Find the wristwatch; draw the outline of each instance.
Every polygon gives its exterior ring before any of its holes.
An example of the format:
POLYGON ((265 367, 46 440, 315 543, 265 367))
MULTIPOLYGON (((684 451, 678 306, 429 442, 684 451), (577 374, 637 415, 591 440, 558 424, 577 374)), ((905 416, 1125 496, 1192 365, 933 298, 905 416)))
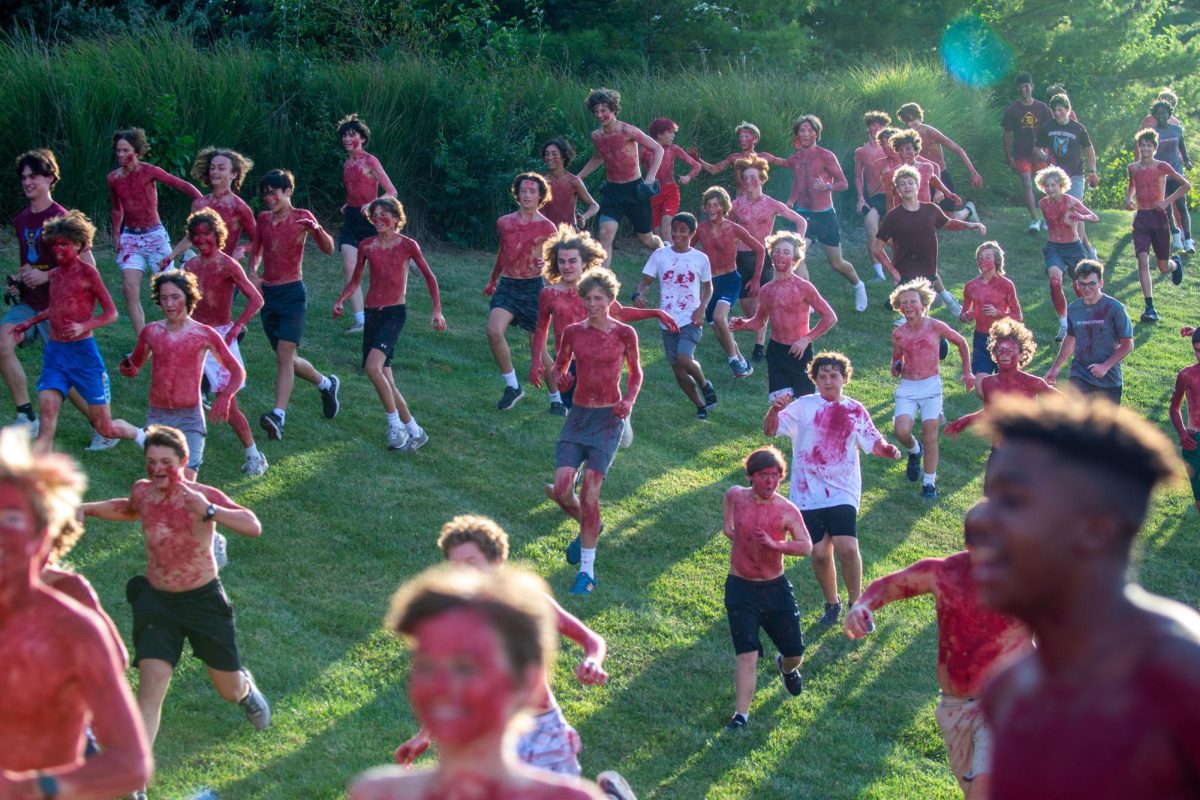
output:
POLYGON ((43 774, 37 775, 37 785, 42 794, 43 798, 49 799, 57 797, 59 793, 59 784, 55 777, 43 774))
POLYGON ((218 510, 215 504, 210 503, 207 508, 205 514, 203 518, 204 521, 209 521, 213 519, 216 515, 218 510))

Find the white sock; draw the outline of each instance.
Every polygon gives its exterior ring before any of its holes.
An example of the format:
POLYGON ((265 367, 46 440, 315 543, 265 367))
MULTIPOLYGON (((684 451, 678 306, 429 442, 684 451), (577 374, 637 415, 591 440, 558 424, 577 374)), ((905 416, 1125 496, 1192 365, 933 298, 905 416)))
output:
POLYGON ((908 452, 913 455, 921 454, 922 449, 920 441, 916 441, 913 447, 907 448, 908 452))
POLYGON ((136 444, 144 449, 145 445, 145 440, 146 436, 144 428, 137 428, 134 440, 136 444))
POLYGON ((881 263, 877 262, 872 265, 875 272, 877 276, 881 278, 885 277, 883 267, 881 263))
POLYGON ((579 572, 585 572, 594 578, 595 575, 594 566, 596 554, 596 548, 581 548, 581 558, 579 572))
POLYGON ((394 411, 387 414, 387 421, 389 428, 393 429, 401 426, 402 425, 398 411, 394 411))
POLYGON ((245 448, 245 454, 247 458, 257 458, 261 455, 255 443, 252 443, 251 445, 245 448))
POLYGON ((286 414, 285 410, 277 407, 273 409, 273 413, 279 418, 281 426, 285 422, 286 414))
POLYGON ((415 437, 420 435, 423 431, 415 419, 415 417, 410 417, 409 422, 405 423, 405 428, 410 435, 415 437))
POLYGON ((354 313, 354 317, 357 324, 365 324, 365 311, 357 311, 352 313, 354 313))
POLYGON ((936 485, 936 473, 923 473, 923 485, 936 485))
POLYGON ((328 376, 323 376, 321 380, 318 384, 318 389, 322 391, 328 390, 332 385, 332 383, 328 376))
POLYGON ((1060 323, 1063 324, 1067 323, 1067 316, 1063 315, 1065 316, 1060 316, 1059 319, 1060 323))
POLYGON ((562 401, 561 395, 559 391, 548 392, 548 399, 553 403, 561 403, 562 401))
POLYGON ((502 373, 501 377, 504 381, 506 386, 514 389, 519 388, 515 370, 506 373, 502 373))

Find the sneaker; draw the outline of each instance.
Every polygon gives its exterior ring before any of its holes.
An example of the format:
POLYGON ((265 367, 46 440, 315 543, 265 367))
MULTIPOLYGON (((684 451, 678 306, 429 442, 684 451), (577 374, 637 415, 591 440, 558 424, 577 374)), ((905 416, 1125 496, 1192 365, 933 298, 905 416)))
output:
POLYGON ((572 566, 580 564, 581 559, 581 538, 578 534, 565 549, 565 555, 567 563, 572 566))
POLYGON ((264 730, 269 727, 271 719, 271 710, 267 700, 257 687, 251 674, 248 670, 242 670, 249 684, 249 692, 239 703, 251 723, 258 730, 264 730))
POLYGON ((138 790, 133 792, 130 796, 130 800, 147 800, 147 793, 143 790, 138 790))
POLYGON ((740 731, 748 725, 748 718, 740 713, 735 713, 728 722, 724 726, 725 730, 730 731, 740 731))
POLYGON ((1031 219, 1027 229, 1028 233, 1033 234, 1037 234, 1040 230, 1040 221, 1036 219, 1031 219))
POLYGON ((1190 238, 1184 241, 1184 245, 1183 249, 1185 253, 1189 254, 1194 254, 1196 250, 1195 247, 1194 240, 1190 238))
POLYGON ((116 438, 110 438, 102 436, 98 432, 94 432, 90 444, 84 449, 89 452, 97 452, 111 449, 117 445, 120 440, 116 438))
POLYGON ((19 412, 16 416, 13 423, 14 426, 25 426, 28 430, 30 439, 32 440, 37 438, 40 428, 40 421, 36 419, 31 419, 23 413, 19 412))
POLYGON ((875 283, 884 283, 887 279, 885 275, 878 273, 874 273, 868 280, 868 282, 875 283))
POLYGON ((389 451, 396 450, 401 450, 406 444, 409 438, 408 434, 403 426, 389 427, 387 437, 387 448, 389 451))
POLYGON ((1152 307, 1148 307, 1142 314, 1140 318, 1142 322, 1156 322, 1160 320, 1160 317, 1157 311, 1152 307))
POLYGON ((712 383, 707 380, 705 384, 701 389, 706 409, 710 409, 718 403, 718 398, 712 383))
POLYGON ((922 497, 926 500, 932 500, 938 498, 938 493, 935 484, 924 484, 922 488, 922 497))
POLYGON ((865 311, 868 307, 868 298, 865 284, 861 280, 854 285, 855 303, 855 311, 860 313, 865 311))
POLYGON ((748 377, 753 374, 754 369, 746 359, 742 358, 740 362, 736 360, 731 360, 730 365, 734 378, 739 379, 748 377))
POLYGON ((1171 259, 1175 266, 1171 274, 1171 280, 1174 286, 1178 286, 1182 283, 1184 272, 1184 266, 1182 260, 1178 255, 1173 255, 1171 259))
POLYGON ((248 456, 241 469, 241 471, 249 476, 254 477, 262 476, 267 472, 269 465, 264 455, 260 453, 256 456, 248 456))
POLYGON ((212 546, 215 563, 218 569, 222 569, 228 564, 227 545, 227 540, 221 533, 213 531, 212 546))
POLYGON ((345 332, 347 334, 352 334, 361 333, 364 329, 364 323, 356 321, 351 327, 346 329, 345 332))
POLYGON ((327 377, 330 383, 329 389, 319 390, 323 408, 323 414, 326 419, 332 419, 336 417, 340 409, 340 403, 338 398, 338 394, 340 386, 340 381, 337 376, 332 374, 327 377))
POLYGON ((702 421, 707 420, 708 414, 708 408, 704 406, 699 406, 696 411, 695 418, 702 421))
POLYGON ((923 453, 923 446, 916 454, 909 452, 906 467, 906 476, 909 481, 916 482, 920 476, 921 464, 923 453))
POLYGON ((980 217, 973 201, 968 201, 962 206, 968 213, 968 221, 974 223, 980 222, 980 217))
POLYGON ((401 452, 408 453, 414 452, 429 442, 429 436, 423 428, 417 436, 409 436, 407 441, 404 446, 400 448, 401 452))
POLYGON ((1058 330, 1055 336, 1055 341, 1060 343, 1064 340, 1067 333, 1067 320, 1061 320, 1058 330))
POLYGON ((525 396, 523 391, 519 386, 515 388, 506 386, 501 398, 498 402, 497 406, 499 410, 504 411, 512 409, 525 396))
POLYGON ((636 796, 625 779, 616 771, 608 770, 597 774, 596 782, 600 789, 612 800, 637 800, 636 796))
MULTIPOLYGON (((777 654, 775 660, 776 666, 781 676, 782 681, 789 694, 796 696, 800 695, 803 689, 803 679, 798 667, 790 672, 784 672, 782 663, 784 658, 781 654, 777 654)), ((840 612, 840 604, 838 608, 840 612)))
POLYGON ((583 571, 577 573, 575 581, 569 592, 570 594, 586 596, 591 595, 594 590, 596 584, 595 577, 583 571))
POLYGON ((270 440, 278 441, 282 439, 283 429, 284 424, 282 419, 272 411, 261 414, 259 419, 260 426, 267 434, 270 440))
POLYGON ((763 345, 756 343, 753 348, 751 360, 754 362, 761 362, 765 356, 765 349, 763 345))
POLYGON ((619 444, 620 448, 626 448, 630 447, 634 439, 634 435, 631 423, 631 418, 627 415, 623 420, 623 428, 619 444))
POLYGON ((568 412, 566 405, 560 401, 552 401, 549 406, 548 411, 549 414, 554 416, 565 417, 568 412))
POLYGON ((831 626, 837 624, 842 608, 840 601, 833 603, 825 602, 824 611, 819 621, 820 625, 831 626))
POLYGON ((1177 230, 1176 232, 1172 234, 1171 243, 1172 250, 1183 250, 1182 232, 1177 230))

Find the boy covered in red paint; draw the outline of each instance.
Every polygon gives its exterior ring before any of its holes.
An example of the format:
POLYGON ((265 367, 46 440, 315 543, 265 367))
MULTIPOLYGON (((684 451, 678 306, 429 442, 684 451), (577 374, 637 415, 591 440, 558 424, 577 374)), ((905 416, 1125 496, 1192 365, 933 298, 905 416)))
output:
POLYGON ((1052 304, 1060 322, 1055 340, 1061 342, 1066 335, 1067 323, 1067 302, 1063 287, 1064 275, 1073 281, 1075 266, 1089 255, 1078 234, 1078 221, 1098 221, 1098 216, 1087 208, 1080 200, 1069 193, 1074 181, 1061 167, 1053 166, 1039 171, 1035 177, 1036 186, 1047 195, 1037 202, 1044 216, 1049 239, 1042 250, 1050 289, 1052 304))
POLYGON ((1140 319, 1144 322, 1158 321, 1159 316, 1154 306, 1149 264, 1150 250, 1154 252, 1159 272, 1163 274, 1171 273, 1172 283, 1178 286, 1182 282, 1184 267, 1181 259, 1171 256, 1171 238, 1168 214, 1175 200, 1187 195, 1191 188, 1190 182, 1169 164, 1154 157, 1160 138, 1154 129, 1143 129, 1134 138, 1139 159, 1128 166, 1129 180, 1126 205, 1129 210, 1136 210, 1133 222, 1133 242, 1138 263, 1139 279, 1146 307, 1140 319), (1170 195, 1166 196, 1166 186, 1169 179, 1176 187, 1170 195))
POLYGON ((541 156, 548 170, 543 176, 549 185, 550 193, 547 201, 540 212, 556 225, 565 224, 581 229, 601 208, 591 195, 582 180, 568 169, 576 155, 575 147, 563 137, 553 137, 542 146, 541 156), (581 214, 576 210, 579 202, 584 203, 585 209, 581 214))
POLYGON ((1184 335, 1190 336, 1197 362, 1183 369, 1178 373, 1170 402, 1169 413, 1170 419, 1179 439, 1182 458, 1187 466, 1191 488, 1198 510, 1200 510, 1200 450, 1197 446, 1197 440, 1200 435, 1200 329, 1184 329, 1184 335), (1182 413, 1182 404, 1186 400, 1188 408, 1188 415, 1186 425, 1182 413))
MULTIPOLYGON (((661 117, 652 121, 647 131, 663 148, 662 162, 654 176, 660 186, 660 192, 651 198, 652 225, 664 242, 669 240, 672 220, 679 211, 681 201, 680 186, 689 184, 701 170, 701 164, 674 142, 679 125, 671 118, 661 117), (680 159, 690 167, 689 172, 676 179, 674 169, 676 159, 680 159)), ((653 158, 653 151, 641 148, 640 157, 644 171, 648 171, 653 158)))
MULTIPOLYGON (((886 159, 886 154, 879 140, 879 132, 891 124, 891 117, 884 111, 870 111, 863 115, 868 134, 867 141, 854 151, 854 180, 857 196, 856 209, 863 218, 868 253, 873 257, 876 251, 875 236, 883 216, 887 210, 887 199, 881 183, 881 171, 886 166, 891 166, 886 159)), ((882 264, 877 260, 872 264, 876 276, 870 280, 880 282, 885 280, 882 264)))
POLYGON ((978 382, 985 375, 990 375, 996 371, 996 365, 988 352, 988 336, 992 326, 997 320, 1010 318, 1020 322, 1023 318, 1015 286, 1004 274, 1005 254, 997 241, 987 241, 978 247, 975 254, 980 274, 964 286, 962 308, 958 318, 963 322, 974 322, 972 349, 972 370, 978 382))
MULTIPOLYGON (((752 160, 761 158, 774 165, 781 166, 786 166, 787 160, 765 152, 756 151, 757 144, 761 138, 760 128, 752 123, 743 120, 734 130, 739 150, 729 154, 718 162, 711 164, 701 159, 693 147, 690 153, 699 160, 704 171, 709 174, 717 174, 735 165, 736 161, 743 158, 752 160)), ((740 195, 746 190, 741 181, 741 177, 735 174, 735 194, 740 195)))
MULTIPOLYGON (((256 229, 255 213, 238 194, 246 176, 253 167, 253 161, 237 151, 225 148, 206 147, 197 154, 190 175, 203 186, 210 186, 212 194, 192 200, 192 213, 210 209, 221 217, 227 232, 220 250, 238 261, 242 259, 246 251, 239 241, 243 233, 253 242, 256 229)), ((173 260, 195 245, 186 234, 168 257, 161 260, 159 267, 168 268, 173 260)), ((192 259, 188 256, 183 265, 192 259)))

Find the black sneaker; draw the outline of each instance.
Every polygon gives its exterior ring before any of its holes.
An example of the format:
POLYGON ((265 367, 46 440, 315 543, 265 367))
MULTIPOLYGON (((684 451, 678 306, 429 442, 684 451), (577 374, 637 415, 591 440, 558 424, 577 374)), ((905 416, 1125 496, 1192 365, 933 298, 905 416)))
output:
POLYGON ((698 420, 706 420, 708 416, 708 410, 706 406, 699 406, 694 417, 698 420))
POLYGON ((933 500, 938 498, 938 493, 935 484, 924 484, 922 488, 922 497, 926 500, 933 500))
POLYGON ((923 454, 923 448, 916 453, 909 453, 906 466, 906 476, 909 481, 916 482, 920 476, 921 466, 921 462, 923 454))
POLYGON ((939 349, 939 360, 945 360, 949 353, 949 346, 948 341, 944 338, 940 338, 939 349))
POLYGON ((244 669, 242 671, 249 684, 249 692, 238 704, 244 711, 248 719, 257 730, 264 730, 270 725, 271 717, 271 710, 267 700, 257 687, 250 672, 244 669))
POLYGON ((1145 309, 1140 318, 1142 322, 1156 322, 1160 320, 1160 316, 1154 307, 1150 306, 1145 309))
POLYGON ((553 416, 566 417, 568 410, 564 403, 557 401, 552 401, 548 409, 548 413, 553 416))
POLYGON ((784 672, 782 664, 783 658, 782 654, 777 654, 775 662, 783 683, 790 695, 797 696, 801 694, 803 689, 803 678, 798 667, 790 672, 784 672))
POLYGON ((1175 266, 1171 274, 1171 280, 1174 285, 1178 286, 1182 283, 1184 272, 1184 266, 1181 258, 1177 255, 1170 257, 1175 266))
POLYGON ((340 385, 340 381, 336 375, 329 375, 328 378, 330 385, 328 389, 323 389, 319 390, 323 407, 323 414, 326 419, 332 419, 337 416, 340 406, 338 395, 340 385))
POLYGON ((269 439, 277 441, 282 439, 284 421, 272 411, 261 414, 259 420, 261 428, 266 432, 269 439))
POLYGON ((753 348, 751 360, 755 362, 761 362, 765 356, 765 350, 763 344, 755 344, 753 348))
POLYGON ((705 404, 706 409, 710 409, 718 403, 717 395, 711 381, 707 381, 701 389, 705 404))
POLYGON ((504 411, 509 410, 524 397, 524 392, 519 386, 515 388, 506 386, 503 393, 502 397, 498 402, 497 406, 499 410, 504 411))
POLYGON ((840 601, 835 603, 825 603, 824 612, 819 621, 820 625, 830 626, 835 625, 838 621, 842 608, 840 601))
POLYGON ((748 725, 748 718, 740 713, 735 713, 728 722, 724 726, 725 730, 730 731, 740 731, 748 725))

